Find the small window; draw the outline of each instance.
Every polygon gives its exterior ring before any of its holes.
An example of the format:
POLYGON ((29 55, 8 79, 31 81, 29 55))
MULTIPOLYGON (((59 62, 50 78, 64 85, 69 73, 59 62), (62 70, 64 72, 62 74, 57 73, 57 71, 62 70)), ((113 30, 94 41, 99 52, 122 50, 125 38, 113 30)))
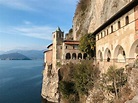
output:
POLYGON ((99 35, 97 35, 98 41, 99 39, 99 35))
POLYGON ((108 34, 108 28, 107 30, 107 36, 108 34))
POLYGON ((111 33, 113 33, 113 26, 111 26, 111 33))
POLYGON ((73 49, 75 49, 75 46, 73 46, 73 49))
POLYGON ((104 36, 106 36, 106 31, 104 31, 104 36))
POLYGON ((118 22, 118 29, 122 28, 121 27, 121 24, 119 20, 118 22))
POLYGON ((130 17, 126 16, 125 21, 126 21, 126 25, 130 24, 129 23, 129 18, 130 17))
POLYGON ((101 33, 101 39, 103 36, 101 31, 101 33))
POLYGON ((62 49, 62 45, 60 48, 62 49))
POLYGON ((67 50, 67 45, 66 48, 67 50))

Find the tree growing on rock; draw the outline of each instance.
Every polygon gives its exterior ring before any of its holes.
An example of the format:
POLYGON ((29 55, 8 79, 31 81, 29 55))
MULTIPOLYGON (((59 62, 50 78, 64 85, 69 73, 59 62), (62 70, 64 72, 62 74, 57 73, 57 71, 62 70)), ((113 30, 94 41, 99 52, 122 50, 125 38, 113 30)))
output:
POLYGON ((83 52, 87 53, 88 54, 90 58, 95 56, 95 49, 96 43, 95 36, 91 34, 86 34, 80 38, 80 42, 79 49, 83 52))
POLYGON ((124 86, 127 81, 127 76, 124 72, 124 68, 119 68, 119 69, 115 66, 110 66, 107 72, 108 73, 103 74, 103 78, 101 79, 103 79, 103 83, 101 84, 103 84, 105 89, 116 96, 115 97, 114 99, 117 100, 122 96, 120 95, 122 87, 124 86))

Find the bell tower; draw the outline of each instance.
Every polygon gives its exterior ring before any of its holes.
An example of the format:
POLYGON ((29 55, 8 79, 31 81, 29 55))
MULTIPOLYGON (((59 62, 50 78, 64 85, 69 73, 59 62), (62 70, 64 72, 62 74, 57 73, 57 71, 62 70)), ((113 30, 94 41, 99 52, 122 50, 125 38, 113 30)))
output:
POLYGON ((59 27, 57 27, 56 31, 52 33, 53 35, 53 57, 52 58, 53 62, 52 65, 53 63, 53 68, 56 68, 57 61, 61 59, 61 55, 60 55, 62 52, 62 44, 64 37, 64 31, 63 33, 59 27))

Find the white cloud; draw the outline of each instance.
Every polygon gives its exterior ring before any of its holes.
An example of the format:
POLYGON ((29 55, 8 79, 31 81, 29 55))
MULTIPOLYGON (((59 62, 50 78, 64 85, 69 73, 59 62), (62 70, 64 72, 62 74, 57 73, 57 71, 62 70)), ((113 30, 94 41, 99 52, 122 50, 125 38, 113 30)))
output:
POLYGON ((24 1, 26 0, 0 0, 0 5, 4 5, 4 6, 8 7, 19 10, 23 10, 32 11, 36 11, 36 9, 29 5, 30 4, 24 1))
POLYGON ((32 26, 30 27, 15 27, 13 28, 14 32, 17 32, 18 34, 27 36, 37 38, 49 40, 53 39, 52 38, 52 32, 56 29, 54 27, 42 26, 32 26))
POLYGON ((52 32, 53 32, 57 29, 54 27, 45 26, 41 26, 29 25, 30 26, 26 25, 28 26, 24 25, 26 26, 14 27, 8 27, 1 29, 0 28, 0 33, 3 34, 10 34, 8 35, 12 34, 17 35, 22 35, 35 38, 43 39, 48 40, 52 40, 52 32))
POLYGON ((71 10, 67 8, 71 8, 74 7, 75 1, 77 4, 77 0, 51 0, 53 1, 49 0, 0 0, 0 5, 3 5, 7 7, 19 10, 31 11, 35 11, 44 12, 47 10, 49 11, 50 10, 67 11, 71 10))
POLYGON ((22 22, 27 25, 33 24, 32 23, 32 22, 25 20, 22 22))

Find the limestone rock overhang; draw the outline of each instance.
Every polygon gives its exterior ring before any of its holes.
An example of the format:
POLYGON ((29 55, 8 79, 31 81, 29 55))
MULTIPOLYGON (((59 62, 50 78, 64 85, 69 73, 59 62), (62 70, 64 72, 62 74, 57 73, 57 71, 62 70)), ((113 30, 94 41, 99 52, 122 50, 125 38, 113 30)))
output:
POLYGON ((138 5, 138 0, 133 0, 125 6, 119 11, 109 19, 98 28, 92 33, 92 35, 96 35, 97 34, 104 29, 109 25, 119 18, 125 14, 133 8, 138 5))

